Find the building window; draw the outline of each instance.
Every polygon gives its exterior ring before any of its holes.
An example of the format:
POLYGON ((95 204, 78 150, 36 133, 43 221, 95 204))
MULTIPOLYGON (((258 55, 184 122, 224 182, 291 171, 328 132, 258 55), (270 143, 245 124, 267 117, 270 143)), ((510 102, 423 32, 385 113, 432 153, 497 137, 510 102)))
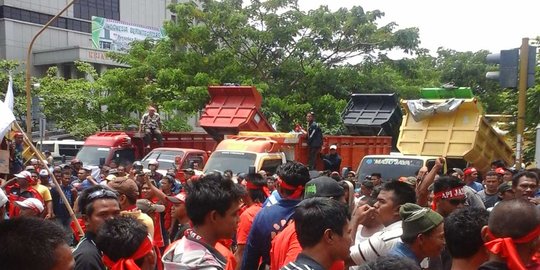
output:
POLYGON ((119 0, 88 0, 84 1, 76 1, 74 4, 74 16, 81 19, 90 20, 92 16, 97 16, 115 20, 120 20, 120 7, 119 0))
MULTIPOLYGON (((47 14, 6 6, 0 6, 0 19, 9 19, 33 23, 41 25, 44 25, 54 16, 47 14)), ((91 33, 91 23, 87 21, 83 21, 75 19, 69 18, 60 17, 50 25, 54 27, 89 33, 91 33)))

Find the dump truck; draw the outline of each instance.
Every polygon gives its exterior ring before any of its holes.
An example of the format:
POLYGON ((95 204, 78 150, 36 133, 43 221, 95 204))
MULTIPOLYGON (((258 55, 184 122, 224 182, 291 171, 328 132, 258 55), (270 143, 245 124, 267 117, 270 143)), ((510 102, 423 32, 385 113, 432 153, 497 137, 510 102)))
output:
MULTIPOLYGON (((163 147, 174 148, 183 148, 176 150, 193 152, 186 149, 202 150, 210 153, 226 134, 236 134, 240 131, 261 131, 268 132, 274 130, 261 113, 262 97, 255 87, 249 86, 208 86, 210 100, 200 118, 200 126, 207 132, 162 132, 163 138, 163 147)), ((113 161, 125 165, 141 159, 153 149, 159 146, 154 139, 148 148, 144 146, 143 134, 131 131, 104 131, 95 134, 87 138, 82 148, 76 156, 83 164, 91 166, 106 165, 113 161)))
MULTIPOLYGON (((216 171, 220 172, 229 169, 235 173, 248 172, 250 166, 254 166, 256 171, 263 170, 270 174, 274 174, 278 166, 290 160, 294 160, 307 165, 308 159, 308 152, 307 139, 305 135, 300 133, 256 132, 241 132, 237 135, 233 136, 228 136, 218 144, 215 150, 210 157, 204 169, 205 173, 216 171)), ((351 168, 360 162, 363 156, 371 154, 385 154, 390 152, 391 146, 392 138, 387 136, 324 136, 323 149, 322 154, 326 153, 331 145, 337 145, 337 151, 342 158, 341 168, 346 167, 351 168)), ((316 167, 319 171, 323 169, 323 164, 322 159, 317 159, 316 167)))
POLYGON ((447 168, 462 168, 473 166, 482 172, 488 171, 493 160, 502 160, 507 164, 513 164, 513 152, 502 136, 497 133, 486 121, 481 104, 474 97, 470 88, 461 87, 453 89, 435 88, 422 89, 421 95, 427 99, 413 100, 402 100, 401 104, 405 113, 403 117, 397 142, 397 147, 401 154, 397 155, 377 156, 366 156, 359 165, 357 175, 359 179, 363 179, 366 175, 377 172, 382 174, 383 179, 395 178, 392 172, 396 172, 402 166, 412 166, 407 169, 407 175, 399 176, 412 176, 411 172, 417 172, 421 166, 428 165, 432 167, 437 157, 446 157, 447 168))

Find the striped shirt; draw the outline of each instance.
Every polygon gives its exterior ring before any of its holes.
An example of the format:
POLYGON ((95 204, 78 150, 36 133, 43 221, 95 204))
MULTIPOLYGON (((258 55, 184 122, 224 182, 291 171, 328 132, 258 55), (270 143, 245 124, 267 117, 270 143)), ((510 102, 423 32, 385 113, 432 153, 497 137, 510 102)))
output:
POLYGON ((291 262, 281 268, 281 270, 325 270, 320 264, 310 257, 304 254, 300 253, 297 257, 297 259, 293 262, 291 262))
POLYGON ((376 233, 366 240, 360 243, 351 246, 350 251, 350 255, 353 261, 358 265, 368 262, 376 260, 378 257, 386 255, 399 243, 402 242, 400 238, 403 232, 402 229, 402 221, 400 220, 390 225, 379 232, 376 233))

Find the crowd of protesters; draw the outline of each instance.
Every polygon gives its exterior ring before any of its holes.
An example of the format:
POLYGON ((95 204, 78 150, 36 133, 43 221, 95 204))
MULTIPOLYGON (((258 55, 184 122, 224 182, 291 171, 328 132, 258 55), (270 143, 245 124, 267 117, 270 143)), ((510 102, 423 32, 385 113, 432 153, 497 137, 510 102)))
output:
POLYGON ((172 169, 164 175, 157 173, 158 163, 150 160, 146 169, 139 161, 125 166, 113 164, 101 167, 97 176, 77 158, 62 166, 50 166, 46 161, 30 160, 28 167, 13 161, 14 177, 1 183, 0 196, 0 269, 185 269, 270 270, 373 269, 540 269, 540 254, 539 169, 514 171, 498 161, 493 162, 491 171, 482 173, 473 168, 446 168, 444 159, 439 157, 431 169, 421 168, 416 175, 408 175, 395 179, 384 179, 384 172, 374 173, 360 180, 352 170, 343 175, 339 171, 339 149, 333 145, 330 155, 322 156, 327 171, 315 171, 301 163, 290 161, 278 167, 274 175, 264 172, 234 174, 230 171, 196 175, 197 167, 186 170, 184 179, 177 179, 177 172, 172 169), (84 236, 78 232, 77 223, 84 231, 84 236), (56 183, 48 173, 53 173, 56 183))

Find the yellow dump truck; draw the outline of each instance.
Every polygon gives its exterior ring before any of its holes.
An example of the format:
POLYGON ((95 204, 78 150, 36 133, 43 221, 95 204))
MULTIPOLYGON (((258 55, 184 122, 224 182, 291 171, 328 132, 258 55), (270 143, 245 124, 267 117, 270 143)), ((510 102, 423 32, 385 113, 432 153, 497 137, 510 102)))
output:
MULTIPOLYGON (((447 160, 447 168, 474 166, 483 173, 490 169, 490 163, 495 160, 502 160, 508 165, 513 164, 513 152, 502 136, 497 133, 488 123, 483 114, 483 110, 477 99, 472 96, 472 92, 467 88, 458 88, 469 93, 461 97, 443 96, 450 90, 442 89, 429 89, 431 94, 436 94, 438 98, 415 100, 401 100, 404 113, 396 146, 402 155, 387 156, 384 160, 394 160, 394 162, 379 162, 376 167, 374 160, 383 160, 381 156, 376 157, 366 156, 359 165, 357 177, 361 178, 375 172, 382 173, 396 170, 395 164, 402 164, 396 160, 413 158, 423 160, 424 164, 428 163, 432 166, 435 160, 420 158, 425 156, 433 157, 444 156, 447 160)), ((409 172, 415 172, 418 168, 409 168, 409 172)))

